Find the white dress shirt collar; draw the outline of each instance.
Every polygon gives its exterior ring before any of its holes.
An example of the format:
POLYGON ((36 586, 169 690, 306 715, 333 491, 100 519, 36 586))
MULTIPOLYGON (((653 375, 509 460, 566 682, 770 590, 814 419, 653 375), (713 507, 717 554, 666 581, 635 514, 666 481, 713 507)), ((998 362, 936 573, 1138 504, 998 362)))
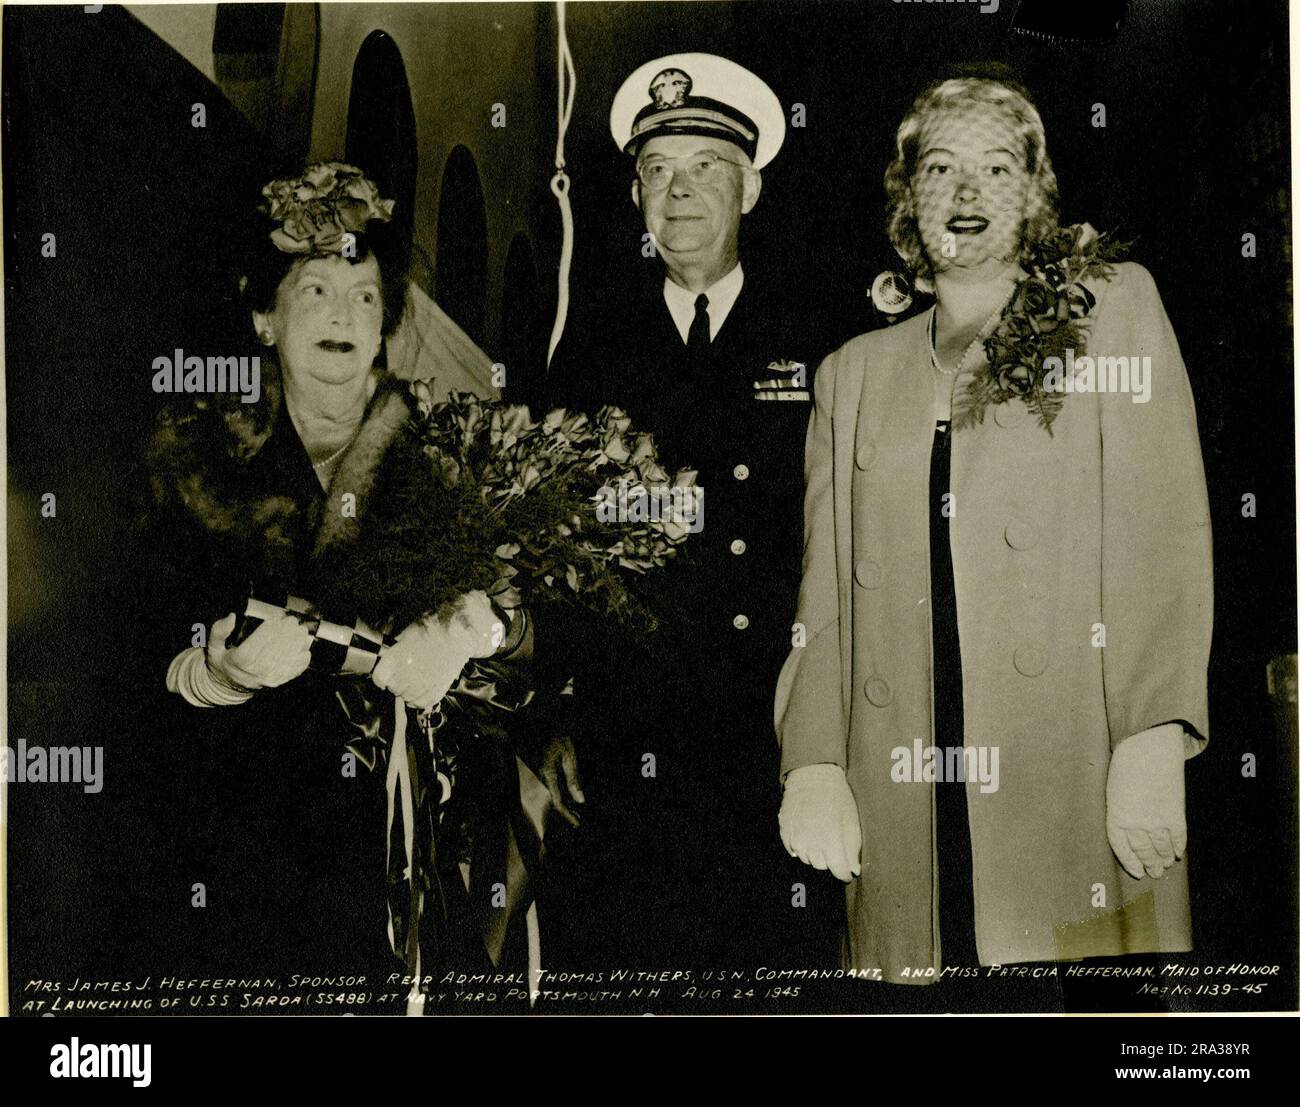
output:
MULTIPOLYGON (((710 320, 710 341, 715 338, 735 303, 743 285, 743 268, 739 262, 728 274, 704 291, 708 299, 708 312, 710 320)), ((663 291, 664 299, 683 342, 687 342, 690 328, 695 316, 695 301, 699 294, 685 289, 666 277, 663 291)))

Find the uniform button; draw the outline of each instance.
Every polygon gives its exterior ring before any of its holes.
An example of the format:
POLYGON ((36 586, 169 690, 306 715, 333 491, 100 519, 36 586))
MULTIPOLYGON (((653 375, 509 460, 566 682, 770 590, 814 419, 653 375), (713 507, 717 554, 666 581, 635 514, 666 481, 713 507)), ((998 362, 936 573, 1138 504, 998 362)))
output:
POLYGON ((1012 520, 1006 527, 1004 531, 1005 540, 1010 547, 1017 550, 1027 550, 1036 545, 1038 538, 1036 531, 1031 525, 1021 520, 1012 520))
POLYGON ((875 462, 877 453, 875 445, 872 442, 868 441, 861 444, 858 449, 856 456, 856 465, 861 470, 868 470, 875 462))
POLYGON ((875 589, 880 586, 884 572, 877 561, 864 559, 856 562, 854 569, 854 575, 858 584, 865 589, 875 589))
POLYGON ((1036 677, 1044 672, 1048 664, 1048 656, 1046 650, 1036 645, 1024 645, 1016 649, 1013 656, 1013 663, 1017 671, 1027 677, 1036 677))
POLYGON ((733 625, 736 629, 743 630, 749 626, 749 620, 747 616, 743 614, 737 614, 733 619, 733 625))
POLYGON ((867 700, 875 706, 880 707, 886 706, 892 702, 892 691, 885 680, 875 675, 867 679, 864 686, 864 692, 867 700))
POLYGON ((733 470, 733 475, 736 480, 742 481, 748 478, 750 471, 747 465, 742 463, 735 466, 733 470))
POLYGON ((736 555, 740 555, 744 553, 747 547, 743 539, 736 539, 731 542, 730 547, 732 553, 736 555))
POLYGON ((1019 426, 1024 420, 1028 414, 1026 406, 1022 403, 1012 400, 994 406, 993 417, 998 426, 1009 429, 1019 426))

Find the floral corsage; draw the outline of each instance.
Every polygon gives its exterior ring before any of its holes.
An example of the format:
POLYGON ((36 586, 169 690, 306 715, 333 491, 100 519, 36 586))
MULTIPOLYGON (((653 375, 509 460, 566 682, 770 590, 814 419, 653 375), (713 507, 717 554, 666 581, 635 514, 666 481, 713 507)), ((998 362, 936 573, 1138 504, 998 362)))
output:
POLYGON ((1054 357, 1064 360, 1067 349, 1079 357, 1085 353, 1087 318, 1095 305, 1095 298, 1083 283, 1086 278, 1111 280, 1115 263, 1124 257, 1131 243, 1117 241, 1108 233, 1099 235, 1089 223, 1059 228, 1035 245, 1025 266, 1028 275, 1018 282, 996 328, 983 341, 988 365, 973 374, 954 398, 952 419, 954 430, 982 423, 986 407, 1019 399, 1038 417, 1039 424, 1051 434, 1051 426, 1064 403, 1065 393, 1045 385, 1045 360, 1054 357))

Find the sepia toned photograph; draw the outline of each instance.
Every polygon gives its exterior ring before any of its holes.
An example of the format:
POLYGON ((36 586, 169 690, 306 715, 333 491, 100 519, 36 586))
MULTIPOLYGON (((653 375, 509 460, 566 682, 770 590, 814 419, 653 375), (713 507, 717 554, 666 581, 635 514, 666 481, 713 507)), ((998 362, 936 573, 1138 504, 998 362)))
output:
MULTIPOLYGON (((5 4, 1 16, 7 626, 3 687, 4 991, 9 1016, 1252 1014, 1298 1010, 1296 477, 1289 18, 1286 0, 594 0, 514 3, 5 4)), ((89 1076, 74 1039, 50 1075, 89 1076)))

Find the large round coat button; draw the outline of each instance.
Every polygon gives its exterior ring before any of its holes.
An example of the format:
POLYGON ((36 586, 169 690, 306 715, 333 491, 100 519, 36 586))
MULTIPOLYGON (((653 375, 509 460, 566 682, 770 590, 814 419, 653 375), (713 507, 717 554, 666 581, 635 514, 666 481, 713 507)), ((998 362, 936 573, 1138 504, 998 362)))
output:
POLYGON ((1017 671, 1027 677, 1036 677, 1044 672, 1048 664, 1048 656, 1046 650, 1039 646, 1030 644, 1018 647, 1015 651, 1013 657, 1013 664, 1017 671))
POLYGON ((868 441, 861 444, 857 451, 855 460, 857 467, 861 470, 868 470, 875 462, 877 454, 875 445, 872 442, 868 441))
POLYGON ((748 478, 750 471, 747 465, 742 463, 736 465, 733 470, 733 475, 736 480, 742 481, 748 478))
POLYGON ((743 614, 737 614, 733 619, 733 625, 736 629, 743 630, 749 626, 749 618, 743 614))
POLYGON ((854 569, 854 578, 860 586, 867 589, 875 589, 880 586, 884 572, 879 564, 875 560, 864 559, 856 562, 854 569))
POLYGON ((1038 538, 1035 528, 1022 520, 1012 520, 1006 527, 1004 533, 1005 540, 1010 547, 1017 550, 1027 550, 1036 545, 1038 538))
POLYGON ((1028 411, 1025 405, 1019 400, 1012 399, 1004 403, 999 404, 994 407, 993 417, 998 426, 1009 429, 1019 426, 1027 416, 1028 411))
POLYGON ((875 706, 880 707, 886 706, 892 702, 892 690, 885 680, 875 675, 867 679, 864 686, 864 692, 867 700, 875 706))
POLYGON ((732 541, 730 545, 731 552, 735 555, 741 555, 746 551, 747 546, 744 540, 737 538, 732 541))

